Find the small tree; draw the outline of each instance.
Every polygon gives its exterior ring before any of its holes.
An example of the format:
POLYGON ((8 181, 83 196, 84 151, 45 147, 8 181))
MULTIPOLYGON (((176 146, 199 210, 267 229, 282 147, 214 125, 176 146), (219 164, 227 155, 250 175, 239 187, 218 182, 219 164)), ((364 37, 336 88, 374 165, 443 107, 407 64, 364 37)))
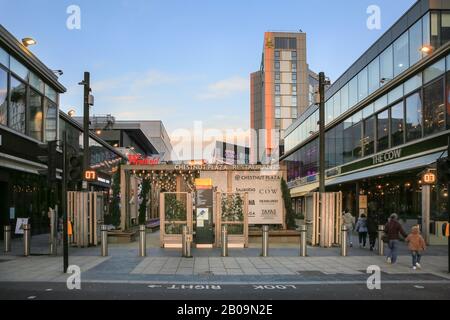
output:
POLYGON ((292 207, 292 201, 289 189, 287 184, 285 180, 282 178, 281 183, 281 187, 284 204, 286 213, 285 218, 287 229, 294 229, 296 228, 295 217, 295 213, 292 207))
POLYGON ((144 179, 141 185, 141 189, 139 197, 141 199, 141 203, 139 208, 139 212, 138 221, 140 225, 144 225, 146 222, 147 205, 149 194, 151 189, 150 180, 148 179, 144 179))

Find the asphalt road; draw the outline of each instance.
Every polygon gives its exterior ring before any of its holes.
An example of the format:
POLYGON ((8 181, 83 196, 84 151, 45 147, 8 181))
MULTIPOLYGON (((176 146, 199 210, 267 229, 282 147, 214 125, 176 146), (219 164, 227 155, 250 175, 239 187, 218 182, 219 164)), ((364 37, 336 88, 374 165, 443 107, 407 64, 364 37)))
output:
POLYGON ((255 301, 272 300, 314 300, 319 299, 342 300, 351 299, 386 300, 390 299, 413 300, 450 300, 450 282, 440 283, 436 281, 388 283, 382 285, 380 290, 369 290, 365 283, 320 283, 298 284, 236 285, 225 284, 221 285, 169 284, 129 283, 81 283, 81 290, 69 290, 65 283, 15 282, 6 282, 0 283, 0 300, 7 300, 103 300, 235 300, 251 300, 255 301))

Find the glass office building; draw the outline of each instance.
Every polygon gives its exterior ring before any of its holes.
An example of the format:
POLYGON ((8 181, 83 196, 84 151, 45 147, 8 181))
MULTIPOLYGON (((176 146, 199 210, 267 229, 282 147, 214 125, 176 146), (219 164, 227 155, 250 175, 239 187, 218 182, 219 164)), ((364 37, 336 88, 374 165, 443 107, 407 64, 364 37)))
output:
MULTIPOLYGON (((425 169, 433 166, 438 158, 445 156, 449 133, 450 121, 450 3, 419 1, 361 56, 326 92, 325 118, 326 128, 326 181, 327 191, 343 191, 344 206, 349 208, 355 215, 362 212, 376 214, 382 222, 391 213, 397 213, 405 219, 421 219, 424 230, 432 234, 435 228, 434 221, 442 221, 447 214, 445 202, 449 192, 438 183, 424 196, 424 185, 420 180, 420 173, 425 169), (431 203, 427 209, 425 203, 431 203)), ((312 105, 285 133, 285 153, 282 158, 286 165, 291 194, 295 197, 296 210, 301 211, 305 209, 304 196, 318 187, 318 106, 312 105)))

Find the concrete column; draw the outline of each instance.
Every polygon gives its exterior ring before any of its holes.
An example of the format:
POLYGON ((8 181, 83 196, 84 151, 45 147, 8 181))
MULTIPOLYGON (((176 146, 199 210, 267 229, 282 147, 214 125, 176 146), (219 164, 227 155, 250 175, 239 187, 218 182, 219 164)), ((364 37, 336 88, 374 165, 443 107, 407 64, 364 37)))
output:
POLYGON ((431 207, 430 209, 431 197, 431 186, 429 185, 423 185, 422 188, 422 234, 427 244, 429 244, 430 234, 429 226, 430 224, 430 215, 431 207))

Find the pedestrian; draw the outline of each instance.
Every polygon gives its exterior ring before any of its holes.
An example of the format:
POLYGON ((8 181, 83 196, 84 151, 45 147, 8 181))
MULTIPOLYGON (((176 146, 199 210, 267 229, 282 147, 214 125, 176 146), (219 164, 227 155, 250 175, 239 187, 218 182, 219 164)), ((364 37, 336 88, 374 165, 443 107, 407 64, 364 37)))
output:
POLYGON ((426 245, 425 241, 421 235, 419 226, 413 226, 411 230, 411 233, 407 236, 406 241, 408 243, 408 247, 411 252, 412 258, 412 267, 415 271, 417 268, 421 269, 421 264, 420 266, 421 257, 424 250, 425 252, 426 246, 426 245))
POLYGON ((367 219, 365 214, 361 214, 361 216, 359 217, 355 228, 358 233, 359 237, 359 246, 360 248, 364 247, 365 249, 367 238, 368 229, 367 226, 367 219))
POLYGON ((367 226, 369 239, 369 243, 370 251, 373 251, 374 249, 377 237, 378 227, 378 218, 375 212, 373 212, 368 215, 367 222, 367 226))
POLYGON ((394 212, 390 217, 388 222, 385 226, 385 232, 389 250, 387 257, 387 263, 392 264, 396 263, 398 254, 398 248, 400 236, 401 235, 406 239, 407 235, 398 221, 398 215, 394 212))
POLYGON ((351 248, 353 246, 352 239, 352 232, 354 228, 355 223, 355 219, 350 212, 348 208, 346 208, 343 213, 342 217, 343 223, 347 228, 347 238, 350 245, 351 248))

